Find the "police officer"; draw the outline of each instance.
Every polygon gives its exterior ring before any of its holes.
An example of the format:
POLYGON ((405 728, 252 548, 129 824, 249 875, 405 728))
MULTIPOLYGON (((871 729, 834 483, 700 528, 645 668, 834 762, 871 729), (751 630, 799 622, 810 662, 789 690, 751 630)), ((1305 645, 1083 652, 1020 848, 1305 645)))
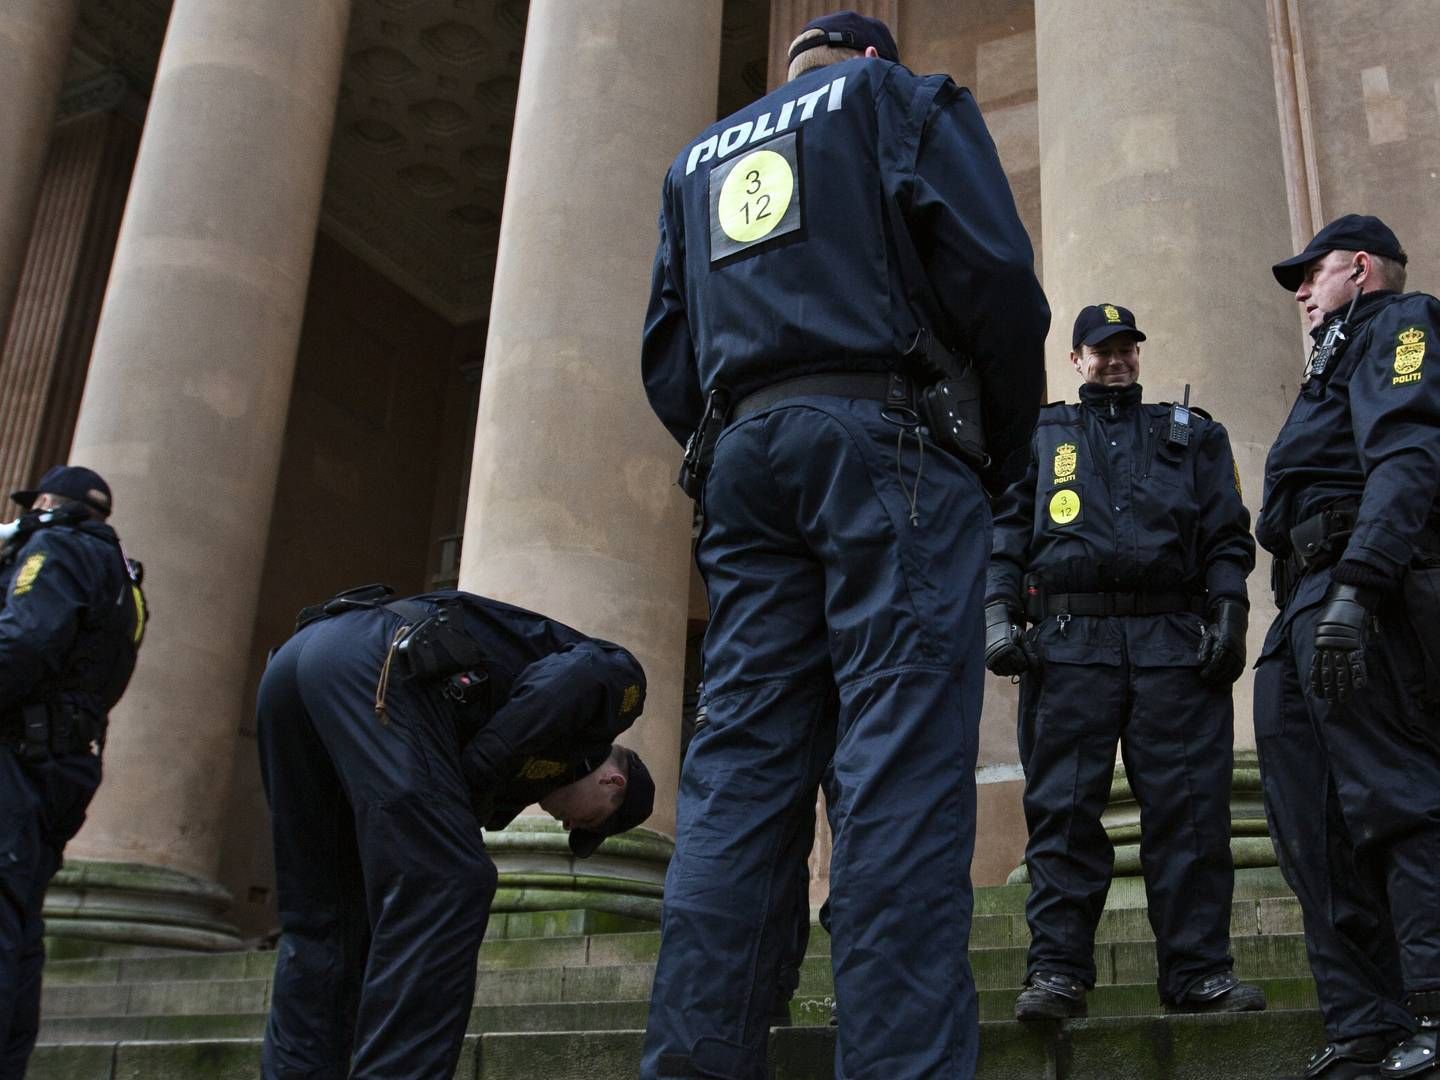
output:
POLYGON ((1021 676, 1020 740, 1031 886, 1026 913, 1032 936, 1025 985, 1014 1007, 1018 1020, 1054 1019, 1086 1015, 1085 993, 1095 982, 1093 942, 1113 870, 1113 848, 1100 821, 1111 789, 1117 739, 1141 814, 1141 864, 1157 946, 1160 998, 1174 1012, 1237 1011, 1264 1008, 1263 992, 1234 978, 1228 947, 1233 874, 1229 844, 1233 725, 1231 683, 1243 672, 1248 604, 1245 580, 1254 563, 1254 546, 1227 433, 1198 408, 1143 404, 1139 376, 1141 334, 1129 309, 1104 302, 1083 308, 1073 326, 1071 360, 1083 380, 1079 404, 1047 404, 1034 433, 1028 471, 1005 495, 996 514, 993 557, 987 588, 987 664, 994 673, 1021 676))
POLYGON ((1269 453, 1257 537, 1273 556, 1278 611, 1256 668, 1255 725, 1268 819, 1281 867, 1299 899, 1329 1042, 1307 1065, 1306 1077, 1411 1076, 1436 1070, 1440 1001, 1440 757, 1440 680, 1437 587, 1440 583, 1440 351, 1440 301, 1427 293, 1404 293, 1406 256, 1393 232, 1376 217, 1348 214, 1326 225, 1300 254, 1274 265, 1274 277, 1302 303, 1315 343, 1293 408, 1269 453))
POLYGON ((447 1080, 453 1075, 474 996, 475 964, 498 879, 480 830, 502 828, 534 801, 565 825, 573 854, 587 858, 605 838, 644 822, 652 807, 654 786, 639 755, 612 742, 641 712, 646 682, 639 663, 625 650, 523 609, 463 592, 440 592, 394 601, 382 585, 349 591, 301 613, 299 630, 272 658, 259 685, 258 734, 262 773, 271 809, 282 934, 261 1064, 266 1080, 371 1077, 447 1080))
POLYGON ((1040 401, 1048 310, 1033 272, 1033 254, 987 131, 970 95, 944 76, 918 77, 899 64, 892 34, 880 21, 845 12, 814 19, 791 47, 790 82, 706 130, 680 152, 664 179, 658 247, 643 341, 643 377, 654 411, 680 442, 714 455, 701 495, 705 521, 696 552, 711 603, 704 662, 709 721, 686 753, 641 1076, 764 1078, 767 1025, 793 928, 817 786, 826 770, 833 843, 830 907, 839 1018, 837 1074, 860 1076, 973 1075, 978 1007, 966 955, 971 906, 975 747, 983 680, 980 587, 990 522, 972 427, 982 413, 996 463, 1023 444, 1040 401), (966 374, 978 383, 978 408, 965 415, 966 374))
POLYGON ((47 885, 61 864, 62 849, 80 827, 101 777, 101 756, 109 711, 122 696, 133 670, 146 619, 139 565, 126 560, 114 530, 104 522, 113 505, 106 481, 89 468, 61 466, 48 470, 33 490, 17 491, 10 497, 27 511, 12 525, 3 527, 5 539, 0 555, 0 779, 0 929, 0 1078, 22 1077, 38 1031, 43 945, 42 905, 47 885))

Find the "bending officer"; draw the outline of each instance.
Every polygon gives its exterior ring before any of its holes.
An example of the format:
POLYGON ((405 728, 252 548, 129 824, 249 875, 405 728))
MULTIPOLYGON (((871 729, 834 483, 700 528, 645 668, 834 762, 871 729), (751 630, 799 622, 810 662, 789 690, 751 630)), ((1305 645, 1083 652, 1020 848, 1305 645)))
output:
POLYGON ((583 859, 610 836, 643 823, 652 809, 654 786, 638 754, 612 743, 641 714, 646 683, 639 663, 625 650, 523 609, 463 592, 438 592, 396 601, 382 585, 349 591, 301 613, 297 633, 273 655, 258 689, 258 736, 262 774, 270 803, 282 934, 262 1059, 265 1080, 323 1080, 370 1077, 451 1080, 473 1003, 476 963, 498 877, 481 838, 481 827, 499 830, 533 802, 564 823, 572 852, 583 859))

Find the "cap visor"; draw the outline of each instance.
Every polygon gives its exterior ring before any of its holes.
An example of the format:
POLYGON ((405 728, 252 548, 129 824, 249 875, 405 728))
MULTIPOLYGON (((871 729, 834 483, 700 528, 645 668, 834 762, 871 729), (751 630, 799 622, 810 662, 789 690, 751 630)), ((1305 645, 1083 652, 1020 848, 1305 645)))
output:
POLYGON ((1093 346, 1120 334, 1129 334, 1137 341, 1146 341, 1146 336, 1133 327, 1124 325, 1104 325, 1096 328, 1082 338, 1079 344, 1083 346, 1093 346))
POLYGON ((38 490, 24 490, 11 493, 10 499, 27 509, 31 507, 40 493, 38 490))
POLYGON ((1306 265, 1327 253, 1307 251, 1273 265, 1272 272, 1277 282, 1288 291, 1293 292, 1298 289, 1304 278, 1306 265))

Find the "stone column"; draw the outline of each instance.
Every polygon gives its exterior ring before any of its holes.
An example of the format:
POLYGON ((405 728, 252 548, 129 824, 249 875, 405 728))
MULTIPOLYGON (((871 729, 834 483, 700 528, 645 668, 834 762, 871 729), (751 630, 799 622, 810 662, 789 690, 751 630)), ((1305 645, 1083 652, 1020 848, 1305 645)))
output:
MULTIPOLYGON (((692 506, 673 483, 681 452, 650 411, 640 382, 639 347, 655 245, 658 198, 664 171, 683 145, 715 118, 722 0, 590 0, 579 20, 567 0, 531 0, 519 89, 481 391, 461 568, 461 587, 542 612, 634 650, 647 671, 649 687, 645 714, 625 740, 645 756, 657 784, 654 832, 673 835, 688 598, 692 506)), ((603 853, 585 863, 587 874, 597 872, 603 853)), ((660 878, 647 870, 655 896, 660 878)))
MULTIPOLYGON (((61 105, 62 120, 55 129, 34 217, 34 227, 0 356, 0 495, 27 485, 68 454, 104 289, 140 136, 140 123, 132 115, 127 84, 120 76, 108 76, 67 90, 61 105), (67 117, 67 104, 80 110, 67 117)), ((21 509, 13 503, 0 509, 0 519, 16 516, 21 509)))
POLYGON ((153 620, 129 691, 112 716, 104 784, 69 855, 104 863, 69 869, 82 923, 84 899, 104 891, 105 918, 128 923, 133 936, 157 941, 169 931, 146 925, 145 906, 163 906, 153 922, 196 930, 172 935, 173 943, 218 944, 224 930, 206 922, 208 907, 224 899, 214 884, 248 660, 248 650, 288 403, 339 83, 350 0, 176 0, 160 62, 70 457, 103 470, 116 494, 115 524, 131 555, 145 561, 153 620))
MULTIPOLYGON (((1294 303, 1274 284, 1268 266, 1292 250, 1265 4, 1202 0, 1181 4, 1135 4, 1125 0, 1098 0, 1082 5, 1059 0, 1036 2, 1044 282, 1054 313, 1048 352, 1050 395, 1074 399, 1078 380, 1067 359, 1071 327, 1079 307, 1105 299, 1131 307, 1148 338, 1142 349, 1141 381, 1150 400, 1173 400, 1191 383, 1192 401, 1213 413, 1229 430, 1251 515, 1258 513, 1264 458, 1296 392, 1301 355, 1296 349, 1294 303)), ((1274 612, 1263 565, 1251 578, 1250 656, 1255 656, 1274 612)), ((1237 748, 1254 749, 1249 673, 1235 687, 1237 748)))
POLYGON ((59 90, 69 52, 78 6, 77 0, 7 0, 0 8, 0 100, 5 103, 0 115, 0 227, 0 342, 4 334, 23 264, 48 143, 54 121, 59 90))

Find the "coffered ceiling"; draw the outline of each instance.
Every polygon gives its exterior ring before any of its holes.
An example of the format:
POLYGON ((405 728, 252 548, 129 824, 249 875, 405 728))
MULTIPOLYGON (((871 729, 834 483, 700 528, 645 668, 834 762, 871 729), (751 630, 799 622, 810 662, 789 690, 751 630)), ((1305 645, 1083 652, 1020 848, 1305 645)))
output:
MULTIPOLYGON (((354 0, 322 214, 322 229, 454 324, 469 323, 487 318, 529 0, 354 0)), ((82 0, 70 79, 77 82, 117 68, 146 96, 152 83, 170 6, 169 0, 82 0)), ((720 105, 723 114, 764 91, 770 0, 725 0, 720 105)), ((570 0, 583 12, 583 0, 570 0)))

